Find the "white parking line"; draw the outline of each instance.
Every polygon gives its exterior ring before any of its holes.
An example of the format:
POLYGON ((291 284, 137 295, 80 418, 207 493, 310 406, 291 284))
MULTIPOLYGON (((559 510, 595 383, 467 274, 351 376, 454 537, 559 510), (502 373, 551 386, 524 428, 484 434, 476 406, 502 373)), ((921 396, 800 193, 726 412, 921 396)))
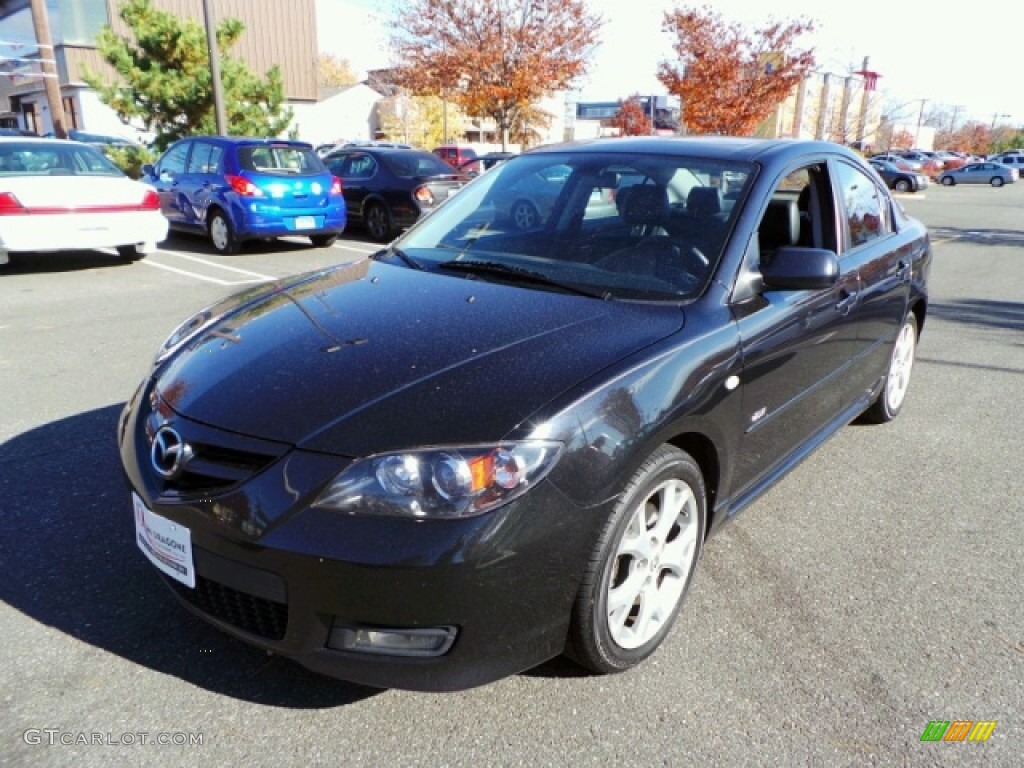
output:
POLYGON ((150 259, 145 259, 138 262, 138 263, 208 282, 224 286, 230 286, 264 282, 264 279, 253 279, 237 281, 226 281, 170 266, 150 259))
POLYGON ((364 250, 345 244, 340 244, 336 242, 332 247, 338 249, 352 251, 364 255, 368 255, 382 249, 385 246, 376 246, 368 244, 367 245, 371 250, 364 250))
POLYGON ((158 253, 171 255, 220 269, 269 281, 276 279, 275 277, 243 269, 221 264, 189 254, 176 251, 162 249, 158 249, 158 253))

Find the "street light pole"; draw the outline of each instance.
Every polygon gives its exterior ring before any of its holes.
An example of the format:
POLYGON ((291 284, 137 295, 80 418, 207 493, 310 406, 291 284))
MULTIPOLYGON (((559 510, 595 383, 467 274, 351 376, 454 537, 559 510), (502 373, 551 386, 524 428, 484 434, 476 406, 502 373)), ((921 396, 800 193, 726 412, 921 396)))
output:
POLYGON ((218 47, 216 35, 216 28, 209 0, 203 0, 204 21, 206 29, 209 61, 211 74, 212 90, 215 112, 216 130, 218 135, 228 135, 228 129, 221 76, 218 47))

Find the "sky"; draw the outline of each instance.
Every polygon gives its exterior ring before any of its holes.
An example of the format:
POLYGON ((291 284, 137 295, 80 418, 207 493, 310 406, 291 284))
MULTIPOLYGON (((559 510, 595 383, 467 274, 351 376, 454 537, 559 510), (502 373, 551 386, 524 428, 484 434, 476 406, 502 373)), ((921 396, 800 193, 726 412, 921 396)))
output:
MULTIPOLYGON (((869 57, 869 69, 882 75, 877 84, 886 105, 907 116, 916 116, 924 99, 926 112, 939 104, 955 112, 958 125, 967 119, 1024 127, 1024 88, 1019 84, 1022 57, 1018 34, 1024 27, 1024 3, 1019 0, 976 0, 955 10, 893 0, 860 0, 853 2, 805 0, 714 0, 713 9, 727 20, 751 29, 764 26, 768 21, 806 18, 816 22, 816 31, 800 39, 800 46, 815 48, 819 71, 842 75, 861 68, 865 56, 869 57)), ((591 58, 588 74, 578 83, 579 99, 597 101, 622 99, 634 93, 659 94, 665 91, 654 75, 660 60, 673 57, 670 40, 660 29, 664 12, 684 4, 671 0, 586 0, 588 6, 604 20, 599 43, 591 58)), ((389 66, 386 23, 394 7, 404 7, 400 0, 317 0, 319 49, 348 59, 356 71, 389 66)), ((692 8, 706 5, 701 1, 684 5, 692 8)))

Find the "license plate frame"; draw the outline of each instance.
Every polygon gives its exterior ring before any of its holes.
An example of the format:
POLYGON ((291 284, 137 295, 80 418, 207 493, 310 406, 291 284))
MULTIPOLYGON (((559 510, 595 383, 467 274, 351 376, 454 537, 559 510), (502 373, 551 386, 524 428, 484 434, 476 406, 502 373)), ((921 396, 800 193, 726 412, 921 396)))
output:
POLYGON ((190 588, 196 588, 196 576, 190 529, 185 526, 175 522, 152 511, 134 491, 132 497, 136 531, 136 544, 151 563, 163 573, 190 588))

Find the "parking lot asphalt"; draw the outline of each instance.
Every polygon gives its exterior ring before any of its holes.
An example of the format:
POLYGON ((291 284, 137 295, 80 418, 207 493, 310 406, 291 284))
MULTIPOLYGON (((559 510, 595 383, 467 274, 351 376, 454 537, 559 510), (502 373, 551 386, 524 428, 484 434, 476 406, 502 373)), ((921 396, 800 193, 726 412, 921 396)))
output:
POLYGON ((15 260, 0 272, 0 522, 0 766, 350 765, 355 766, 1020 766, 1024 747, 1024 615, 1021 606, 1024 535, 1024 187, 1023 183, 1004 188, 935 188, 899 200, 932 229, 935 245, 931 302, 906 409, 890 426, 848 426, 709 543, 682 615, 667 643, 644 666, 615 677, 589 677, 561 659, 482 688, 448 695, 377 691, 323 678, 222 635, 181 609, 134 546, 131 507, 114 444, 114 424, 161 341, 185 316, 225 294, 260 281, 364 256, 378 247, 357 235, 321 250, 296 242, 260 244, 237 256, 218 257, 199 239, 173 237, 143 262, 123 265, 113 254, 83 253, 15 260), (997 721, 985 743, 921 742, 929 721, 997 721))

